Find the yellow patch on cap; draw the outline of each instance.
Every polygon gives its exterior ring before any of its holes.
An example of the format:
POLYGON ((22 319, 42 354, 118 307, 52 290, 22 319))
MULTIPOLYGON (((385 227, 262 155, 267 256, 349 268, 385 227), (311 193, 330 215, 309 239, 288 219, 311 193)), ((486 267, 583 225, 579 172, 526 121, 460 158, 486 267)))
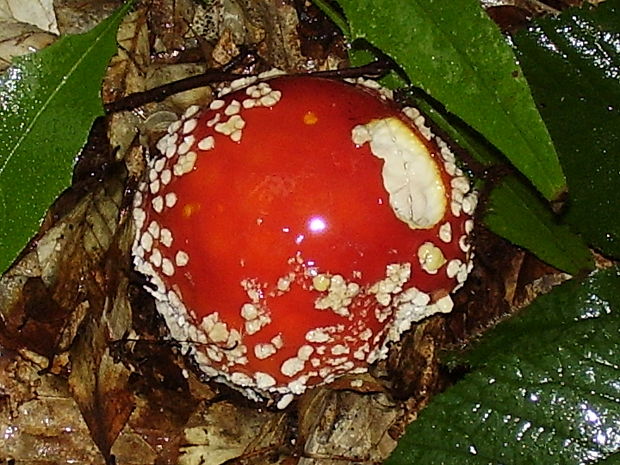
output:
POLYGON ((304 114, 303 120, 306 125, 314 125, 318 122, 318 118, 316 114, 311 111, 309 111, 304 114))

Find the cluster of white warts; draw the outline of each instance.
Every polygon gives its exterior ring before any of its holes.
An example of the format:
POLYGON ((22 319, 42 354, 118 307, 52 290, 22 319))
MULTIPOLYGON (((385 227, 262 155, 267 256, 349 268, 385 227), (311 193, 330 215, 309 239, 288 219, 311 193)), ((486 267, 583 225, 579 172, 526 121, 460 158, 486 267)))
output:
MULTIPOLYGON (((185 251, 173 248, 174 234, 153 220, 146 226, 145 202, 147 189, 151 195, 151 207, 157 214, 176 205, 177 199, 173 191, 163 193, 172 179, 190 173, 194 168, 198 155, 192 148, 203 151, 215 148, 214 134, 197 141, 192 133, 196 129, 199 106, 190 106, 179 121, 173 123, 157 146, 163 157, 149 159, 148 182, 141 183, 134 199, 133 217, 136 225, 136 236, 133 247, 135 269, 146 275, 155 289, 147 288, 156 299, 156 306, 168 325, 171 337, 181 342, 184 351, 192 355, 200 367, 207 375, 225 383, 244 388, 245 395, 256 400, 275 394, 281 395, 277 406, 282 409, 293 399, 293 395, 304 392, 308 378, 319 376, 327 384, 341 374, 365 372, 350 360, 350 346, 356 348, 352 357, 369 364, 386 356, 389 342, 396 341, 415 322, 437 312, 450 312, 453 300, 447 295, 432 303, 429 295, 414 288, 403 291, 403 286, 411 276, 411 263, 392 264, 387 267, 385 278, 364 289, 339 275, 311 274, 312 287, 323 294, 315 301, 315 309, 332 311, 343 318, 350 318, 349 305, 361 292, 374 296, 378 304, 374 316, 380 323, 392 316, 393 322, 375 335, 360 322, 353 328, 345 328, 345 324, 311 330, 304 336, 308 344, 301 346, 296 356, 288 359, 281 366, 281 373, 292 380, 285 386, 277 386, 274 378, 266 373, 255 373, 253 378, 243 373, 230 370, 235 366, 247 364, 247 348, 243 343, 243 333, 221 321, 217 312, 209 314, 197 328, 190 313, 175 290, 166 288, 163 276, 173 276, 177 269, 186 266, 191 258, 185 251), (305 368, 308 362, 315 369, 308 372, 305 368), (352 333, 343 338, 341 334, 346 330, 352 333)), ((243 109, 275 106, 281 98, 281 92, 272 89, 267 82, 255 82, 267 76, 234 81, 221 95, 243 88, 248 98, 229 102, 217 98, 209 106, 216 113, 206 126, 236 142, 241 140, 245 122, 240 114, 243 109)), ((452 177, 450 210, 454 216, 473 213, 476 203, 475 193, 469 192, 469 183, 456 165, 454 156, 446 144, 432 134, 417 110, 408 107, 404 111, 428 140, 434 138, 439 147, 445 169, 452 177)), ((420 265, 428 274, 436 274, 443 265, 448 276, 462 286, 471 268, 471 252, 467 237, 473 227, 473 221, 468 219, 465 224, 465 234, 458 238, 459 248, 468 255, 467 264, 457 258, 447 262, 440 248, 428 241, 417 250, 420 265)), ((261 288, 256 282, 241 282, 250 300, 239 310, 245 321, 244 332, 250 335, 271 323, 268 311, 260 306, 261 288)), ((286 342, 280 334, 253 347, 254 357, 262 360, 274 355, 286 342)), ((439 229, 439 240, 448 244, 454 239, 451 224, 447 221, 439 229)), ((277 290, 287 292, 296 275, 292 272, 278 280, 277 290)), ((358 80, 358 84, 378 88, 373 81, 358 80)))

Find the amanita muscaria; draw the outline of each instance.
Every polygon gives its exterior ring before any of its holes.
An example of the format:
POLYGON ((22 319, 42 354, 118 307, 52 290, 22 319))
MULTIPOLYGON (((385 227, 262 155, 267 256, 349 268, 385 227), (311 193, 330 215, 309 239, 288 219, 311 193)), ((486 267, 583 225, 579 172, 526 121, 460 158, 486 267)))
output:
POLYGON ((149 160, 147 177, 136 194, 133 213, 137 231, 133 251, 135 267, 150 280, 149 289, 175 340, 180 341, 206 375, 237 388, 253 399, 277 400, 280 408, 311 386, 330 382, 340 375, 365 372, 370 364, 385 357, 389 347, 411 324, 437 312, 449 312, 453 305, 450 294, 463 284, 471 267, 470 235, 476 198, 447 145, 430 131, 416 109, 398 107, 376 83, 359 80, 355 83, 312 77, 278 77, 265 81, 249 81, 242 89, 229 88, 207 108, 190 107, 157 144, 160 152, 149 160))

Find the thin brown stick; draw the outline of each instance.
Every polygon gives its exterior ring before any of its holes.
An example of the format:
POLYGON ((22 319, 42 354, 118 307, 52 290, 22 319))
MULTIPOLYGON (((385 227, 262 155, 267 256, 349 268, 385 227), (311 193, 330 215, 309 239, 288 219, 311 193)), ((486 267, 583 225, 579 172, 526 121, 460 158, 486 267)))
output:
MULTIPOLYGON (((234 73, 224 68, 216 70, 208 70, 203 74, 189 77, 153 88, 146 91, 134 93, 110 103, 104 105, 105 112, 109 114, 121 111, 132 110, 148 103, 159 102, 171 95, 185 91, 217 83, 230 81, 240 78, 256 76, 256 74, 248 74, 234 73)), ((368 77, 378 78, 385 74, 394 67, 389 60, 381 58, 373 62, 362 66, 343 69, 293 74, 297 76, 308 76, 344 79, 342 78, 368 77)))
POLYGON ((200 75, 192 76, 156 87, 145 91, 133 93, 117 100, 104 105, 105 112, 109 114, 121 111, 132 110, 148 103, 160 102, 169 96, 174 94, 193 89, 206 86, 210 84, 237 79, 248 75, 223 72, 219 70, 211 70, 200 75))

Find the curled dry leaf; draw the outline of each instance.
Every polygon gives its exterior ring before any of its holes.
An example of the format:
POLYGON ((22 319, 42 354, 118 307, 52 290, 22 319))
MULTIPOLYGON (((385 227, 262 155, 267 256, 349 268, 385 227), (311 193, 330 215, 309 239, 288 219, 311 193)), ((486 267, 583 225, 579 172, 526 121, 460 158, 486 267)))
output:
POLYGON ((254 408, 241 408, 237 405, 227 402, 218 402, 197 412, 189 421, 184 430, 185 444, 181 448, 180 463, 222 463, 233 462, 237 459, 242 458, 242 463, 268 463, 272 457, 276 457, 289 446, 285 442, 287 430, 287 426, 284 414, 258 410, 254 408))
MULTIPOLYGON (((305 465, 317 464, 358 463, 381 463, 396 445, 396 440, 389 435, 389 430, 398 417, 402 415, 402 408, 384 392, 377 392, 363 395, 352 390, 317 389, 313 391, 300 402, 298 435, 299 451, 303 458, 298 463, 305 465)), ((353 390, 358 383, 353 379, 350 383, 353 390)))
POLYGON ((54 34, 49 33, 42 30, 33 25, 12 20, 8 18, 0 18, 0 72, 2 72, 10 65, 12 58, 29 53, 35 50, 39 50, 53 43, 56 38, 54 34))
POLYGON ((24 2, 19 0, 0 0, 0 20, 7 20, 12 19, 17 22, 30 24, 37 27, 39 30, 53 34, 59 34, 53 0, 33 0, 28 2, 24 2))
POLYGON ((56 14, 58 29, 61 34, 79 34, 90 30, 107 18, 118 8, 124 3, 123 0, 102 0, 97 2, 89 1, 61 0, 54 0, 54 7, 56 14))
MULTIPOLYGON (((162 463, 199 464, 239 463, 248 464, 285 463, 379 463, 388 456, 407 423, 433 395, 451 381, 439 370, 438 353, 443 346, 461 344, 510 311, 524 296, 524 285, 552 272, 534 265, 523 253, 483 231, 473 276, 456 297, 457 306, 451 315, 434 317, 414 328, 370 374, 341 380, 308 392, 284 412, 265 410, 223 386, 204 381, 175 345, 166 341, 167 332, 138 276, 129 267, 129 250, 134 227, 127 214, 133 190, 144 171, 144 154, 137 142, 153 143, 138 131, 146 127, 154 130, 154 142, 170 116, 181 112, 188 99, 208 102, 212 91, 206 88, 183 98, 168 98, 161 104, 148 104, 137 111, 110 115, 104 125, 112 142, 93 136, 77 167, 74 187, 58 201, 42 228, 15 266, 0 280, 1 344, 12 351, 2 351, 0 426, 10 433, 0 445, 0 456, 23 462, 37 460, 130 464, 162 463), (53 419, 52 427, 34 432, 35 422, 41 419, 53 419), (47 359, 56 360, 49 374, 38 374, 47 359)), ((157 0, 138 4, 118 33, 122 49, 112 63, 102 92, 106 103, 163 82, 186 77, 231 60, 237 52, 251 47, 262 59, 255 71, 275 65, 290 72, 336 67, 342 60, 342 43, 315 8, 303 1, 234 0, 208 1, 205 9, 192 1, 157 0), (190 57, 200 57, 199 63, 182 63, 190 57)), ((62 11, 58 13, 61 31, 75 12, 62 11)), ((98 2, 82 2, 82 13, 98 2)))
POLYGON ((120 229, 110 228, 108 231, 113 233, 104 258, 95 272, 103 274, 100 278, 101 286, 90 294, 101 299, 92 299, 89 311, 71 348, 71 371, 68 380, 71 393, 78 404, 94 440, 106 459, 110 456, 111 448, 134 408, 134 398, 128 387, 130 372, 127 366, 117 362, 111 352, 110 343, 123 337, 131 328, 131 309, 127 300, 129 273, 125 257, 131 230, 128 222, 119 222, 118 209, 117 216, 107 225, 119 225, 120 229), (97 295, 97 291, 103 291, 97 295))
POLYGON ((13 57, 20 56, 43 48, 53 43, 58 32, 52 1, 46 1, 24 2, 12 0, 0 0, 0 72, 4 71, 10 64, 13 57))

